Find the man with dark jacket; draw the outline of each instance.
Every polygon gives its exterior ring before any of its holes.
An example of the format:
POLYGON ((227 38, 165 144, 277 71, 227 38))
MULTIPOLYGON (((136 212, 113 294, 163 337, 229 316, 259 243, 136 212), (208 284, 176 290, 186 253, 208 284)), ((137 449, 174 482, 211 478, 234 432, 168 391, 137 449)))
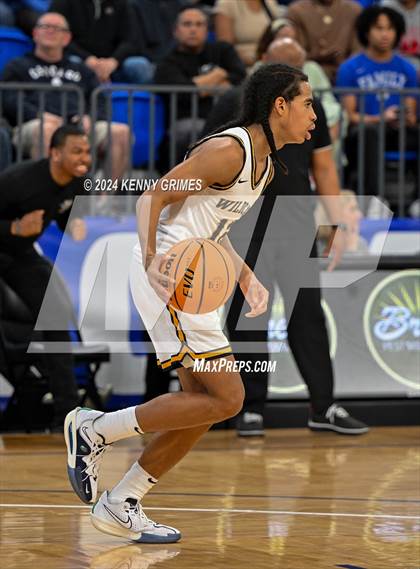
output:
MULTIPOLYGON (((68 345, 70 340, 66 325, 64 330, 62 324, 69 322, 68 305, 60 283, 55 280, 48 290, 47 308, 39 314, 46 290, 52 275, 52 264, 35 250, 34 243, 54 219, 63 232, 66 228, 75 240, 85 239, 86 229, 83 220, 75 217, 68 223, 71 209, 75 196, 83 193, 83 182, 90 166, 90 147, 86 136, 77 126, 69 125, 58 129, 52 137, 50 155, 48 159, 24 162, 11 166, 0 174, 0 277, 21 299, 31 312, 34 326, 38 319, 38 328, 43 330, 43 338, 49 342, 62 342, 68 345)), ((70 353, 51 353, 46 356, 49 370, 50 386, 54 397, 55 423, 62 426, 66 413, 78 403, 77 389, 73 372, 73 359, 70 353)))
MULTIPOLYGON (((34 52, 10 61, 4 71, 3 78, 5 82, 28 82, 40 85, 50 85, 58 88, 65 85, 77 86, 83 93, 86 107, 89 111, 90 95, 99 84, 95 75, 84 63, 73 61, 63 54, 64 47, 72 40, 67 21, 61 14, 49 12, 41 16, 36 25, 33 34, 35 45, 34 52)), ((40 93, 36 91, 25 91, 23 101, 23 125, 14 131, 14 143, 22 145, 23 154, 36 158, 47 155, 52 133, 65 122, 82 122, 87 133, 91 127, 88 115, 80 116, 79 101, 76 92, 64 92, 56 89, 45 93, 42 123, 40 115, 40 93), (43 148, 40 147, 41 127, 43 138, 43 148), (62 116, 64 106, 67 114, 62 116)), ((120 178, 125 171, 130 142, 129 126, 119 123, 111 123, 111 175, 114 180, 120 178)), ((108 131, 104 106, 99 107, 98 119, 95 123, 95 143, 99 150, 105 150, 108 131)), ((16 125, 19 108, 19 99, 13 91, 5 91, 5 109, 7 117, 12 125, 16 125)))
POLYGON ((148 59, 139 55, 137 51, 136 30, 134 25, 135 19, 134 11, 127 0, 53 0, 50 10, 61 14, 68 20, 73 39, 68 49, 69 53, 82 59, 88 67, 94 71, 101 82, 113 81, 134 83, 139 84, 150 83, 153 75, 154 68, 148 59))
POLYGON ((193 86, 201 88, 198 104, 198 117, 195 122, 191 117, 191 94, 177 94, 177 122, 175 126, 175 131, 177 142, 177 160, 181 161, 191 138, 191 133, 200 131, 213 104, 212 92, 204 90, 208 87, 223 87, 228 88, 234 85, 238 85, 245 78, 246 70, 235 50, 230 44, 223 42, 208 43, 208 22, 207 15, 200 8, 186 8, 178 14, 175 26, 174 34, 177 44, 170 54, 165 57, 157 67, 154 83, 168 85, 193 86))
MULTIPOLYGON (((263 194, 264 198, 245 261, 252 269, 261 257, 265 260, 257 267, 266 269, 266 274, 259 277, 270 292, 270 306, 264 314, 253 320, 253 331, 249 329, 242 316, 243 295, 235 293, 227 321, 231 342, 249 342, 249 352, 236 354, 235 359, 248 361, 269 360, 268 346, 265 353, 252 353, 255 342, 267 342, 268 324, 276 283, 279 287, 283 296, 285 315, 288 321, 287 334, 289 346, 302 377, 308 388, 311 404, 311 410, 308 425, 313 430, 329 430, 341 434, 357 435, 369 431, 366 425, 350 416, 346 410, 334 401, 334 377, 326 325, 321 303, 319 269, 303 270, 297 257, 308 236, 315 236, 315 228, 312 201, 303 197, 312 195, 309 173, 311 169, 318 195, 326 198, 331 223, 337 227, 334 243, 335 250, 331 268, 337 263, 344 250, 346 241, 346 226, 338 204, 332 209, 331 196, 339 196, 340 188, 331 147, 331 141, 325 115, 320 101, 315 98, 313 104, 317 118, 316 127, 311 138, 300 145, 288 144, 277 153, 289 169, 286 175, 275 162, 275 175, 263 194), (276 196, 287 197, 282 207, 275 208, 276 196), (296 290, 302 281, 302 275, 312 286, 296 290), (276 216, 275 223, 268 223, 274 211, 276 216), (270 236, 266 231, 270 226, 270 236)), ((243 410, 238 421, 238 434, 242 436, 263 435, 263 415, 268 389, 268 372, 247 372, 246 368, 241 372, 246 392, 243 410)), ((241 88, 236 88, 220 98, 208 119, 203 134, 208 134, 234 118, 240 106, 241 88)), ((294 40, 284 38, 273 41, 266 63, 286 63, 302 68, 304 61, 304 52, 294 40)), ((249 220, 244 219, 233 225, 229 238, 240 246, 249 220)))

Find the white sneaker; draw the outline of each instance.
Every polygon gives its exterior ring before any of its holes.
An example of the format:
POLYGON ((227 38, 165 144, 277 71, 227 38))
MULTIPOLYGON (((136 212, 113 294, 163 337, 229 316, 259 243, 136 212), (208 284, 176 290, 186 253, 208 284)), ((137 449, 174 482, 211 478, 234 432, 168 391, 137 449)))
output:
POLYGON ((141 543, 170 543, 177 542, 181 537, 181 533, 176 529, 172 527, 155 523, 146 516, 138 500, 134 498, 128 498, 124 501, 120 502, 110 502, 107 490, 102 495, 91 511, 91 519, 92 523, 98 530, 112 535, 126 538, 141 543))
POLYGON ((97 555, 92 559, 89 569, 147 569, 152 566, 175 557, 180 554, 180 550, 158 549, 153 548, 145 550, 135 543, 131 545, 121 546, 97 555))
POLYGON ((107 445, 103 436, 96 432, 94 425, 95 421, 105 413, 91 409, 77 407, 66 416, 64 427, 64 433, 68 454, 67 465, 68 477, 75 492, 83 502, 88 503, 95 502, 97 495, 97 482, 99 473, 99 469, 105 450, 111 445, 107 445))

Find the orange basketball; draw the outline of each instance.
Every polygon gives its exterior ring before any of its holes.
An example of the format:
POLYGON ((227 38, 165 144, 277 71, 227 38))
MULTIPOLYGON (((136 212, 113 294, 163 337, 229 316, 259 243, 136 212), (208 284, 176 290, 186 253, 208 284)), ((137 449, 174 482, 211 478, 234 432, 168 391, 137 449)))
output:
POLYGON ((203 314, 215 310, 225 303, 233 291, 236 283, 234 263, 226 249, 212 240, 199 238, 191 238, 175 244, 167 253, 170 258, 161 268, 161 272, 176 281, 171 290, 172 294, 169 303, 174 309, 193 314, 203 314))

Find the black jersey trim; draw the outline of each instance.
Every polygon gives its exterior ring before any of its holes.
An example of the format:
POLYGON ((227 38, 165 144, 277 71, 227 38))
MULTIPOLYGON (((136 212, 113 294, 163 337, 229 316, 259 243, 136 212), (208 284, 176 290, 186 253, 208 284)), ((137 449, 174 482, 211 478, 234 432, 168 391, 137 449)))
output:
POLYGON ((216 183, 209 185, 210 188, 216 190, 226 190, 231 188, 236 183, 240 176, 244 168, 246 161, 246 149, 243 142, 241 138, 234 134, 225 133, 227 134, 220 133, 220 134, 209 135, 198 142, 191 147, 187 152, 185 156, 185 159, 189 158, 192 151, 199 146, 205 142, 213 138, 217 138, 228 137, 234 138, 240 145, 243 151, 243 160, 242 165, 238 173, 230 183, 224 185, 216 183))

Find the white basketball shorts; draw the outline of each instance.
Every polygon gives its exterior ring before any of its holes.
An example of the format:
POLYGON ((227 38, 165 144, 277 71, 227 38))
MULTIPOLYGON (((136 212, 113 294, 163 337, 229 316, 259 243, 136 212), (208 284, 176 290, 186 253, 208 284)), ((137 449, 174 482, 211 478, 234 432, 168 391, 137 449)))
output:
POLYGON ((217 311, 204 314, 189 314, 174 309, 161 300, 153 289, 148 280, 142 260, 141 247, 137 244, 134 249, 130 271, 130 286, 135 305, 140 315, 156 351, 158 365, 166 370, 182 366, 192 367, 195 359, 213 359, 225 356, 232 352, 231 346, 222 330, 221 320, 217 311))

